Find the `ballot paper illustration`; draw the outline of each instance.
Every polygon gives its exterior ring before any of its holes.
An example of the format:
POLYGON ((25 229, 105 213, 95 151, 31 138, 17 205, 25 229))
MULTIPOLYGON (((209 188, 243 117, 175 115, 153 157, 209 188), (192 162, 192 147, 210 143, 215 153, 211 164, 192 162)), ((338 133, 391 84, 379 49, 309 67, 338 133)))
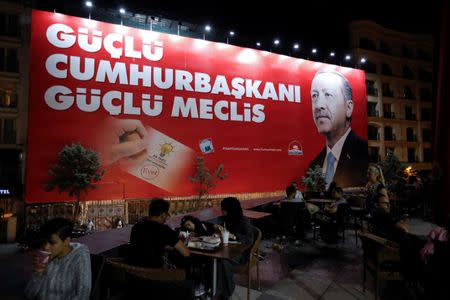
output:
POLYGON ((144 162, 138 165, 131 167, 128 172, 137 177, 169 192, 173 192, 188 179, 195 160, 195 151, 185 145, 163 133, 153 128, 147 128, 149 143, 147 149, 148 157, 144 162))

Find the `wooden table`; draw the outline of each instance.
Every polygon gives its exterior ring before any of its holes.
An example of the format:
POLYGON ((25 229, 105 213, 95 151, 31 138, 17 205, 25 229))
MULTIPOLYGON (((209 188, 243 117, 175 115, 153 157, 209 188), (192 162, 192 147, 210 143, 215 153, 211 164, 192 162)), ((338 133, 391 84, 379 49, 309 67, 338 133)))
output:
POLYGON ((332 199, 317 199, 313 198, 311 199, 306 200, 307 202, 318 203, 322 203, 326 204, 327 203, 332 203, 336 201, 332 199))
POLYGON ((332 199, 319 199, 314 198, 306 200, 306 202, 313 203, 317 204, 321 206, 322 209, 325 205, 326 204, 334 203, 336 201, 332 199))
POLYGON ((408 233, 415 235, 422 239, 426 239, 429 235, 430 231, 439 226, 435 224, 430 222, 415 218, 412 218, 404 221, 406 222, 404 223, 408 224, 408 233))
POLYGON ((212 286, 211 284, 212 292, 212 299, 216 293, 217 285, 217 259, 231 259, 236 257, 242 254, 252 246, 251 244, 229 243, 228 246, 224 246, 220 249, 214 252, 208 251, 204 251, 190 248, 191 255, 207 258, 213 260, 213 269, 212 286))
POLYGON ((243 210, 243 215, 248 218, 251 219, 260 219, 271 215, 271 213, 255 211, 251 210, 243 210))

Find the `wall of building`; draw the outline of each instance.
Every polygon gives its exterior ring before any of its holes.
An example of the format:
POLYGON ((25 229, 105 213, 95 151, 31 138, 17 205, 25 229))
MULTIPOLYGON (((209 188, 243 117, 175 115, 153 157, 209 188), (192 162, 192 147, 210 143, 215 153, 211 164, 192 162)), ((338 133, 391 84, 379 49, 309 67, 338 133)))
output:
POLYGON ((431 170, 431 126, 432 104, 432 70, 433 40, 431 36, 413 35, 395 31, 385 28, 371 21, 355 21, 350 24, 351 42, 355 57, 365 57, 367 62, 358 66, 366 71, 366 83, 368 100, 369 150, 370 161, 375 162, 384 159, 387 151, 392 150, 402 162, 418 170, 431 170))

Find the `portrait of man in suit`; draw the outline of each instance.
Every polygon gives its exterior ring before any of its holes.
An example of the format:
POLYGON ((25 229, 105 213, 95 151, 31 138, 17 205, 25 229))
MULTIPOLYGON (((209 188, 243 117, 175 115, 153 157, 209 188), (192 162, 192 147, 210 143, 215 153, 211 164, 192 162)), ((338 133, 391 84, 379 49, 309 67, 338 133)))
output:
POLYGON ((309 167, 313 168, 317 165, 321 166, 325 176, 325 180, 328 186, 334 180, 339 187, 359 186, 363 185, 367 180, 366 174, 368 165, 368 145, 367 141, 357 136, 351 127, 351 121, 354 105, 352 93, 352 88, 347 78, 342 74, 336 71, 333 70, 329 71, 318 71, 312 80, 311 87, 312 115, 318 131, 325 139, 325 148, 310 162, 309 167))

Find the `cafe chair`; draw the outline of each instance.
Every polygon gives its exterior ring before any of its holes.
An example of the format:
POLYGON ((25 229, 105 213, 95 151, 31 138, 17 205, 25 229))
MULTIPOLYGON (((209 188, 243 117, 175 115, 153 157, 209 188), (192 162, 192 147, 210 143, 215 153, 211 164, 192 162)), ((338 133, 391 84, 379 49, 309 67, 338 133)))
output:
POLYGON ((363 292, 365 292, 366 274, 367 271, 371 273, 374 278, 375 284, 375 299, 379 300, 379 291, 381 282, 389 280, 402 280, 399 250, 399 246, 395 243, 379 236, 366 232, 359 231, 359 237, 361 238, 363 250, 363 292))
POLYGON ((165 295, 169 298, 181 299, 179 295, 183 295, 187 300, 193 298, 193 283, 186 281, 186 274, 184 269, 149 268, 136 266, 127 264, 125 258, 110 257, 106 258, 105 271, 107 286, 106 295, 106 299, 129 299, 138 294, 141 288, 147 291, 152 291, 152 295, 158 294, 165 295), (172 295, 172 292, 176 292, 178 296, 172 295))
POLYGON ((305 211, 306 207, 304 202, 285 201, 281 201, 280 204, 280 215, 279 213, 281 230, 284 233, 288 233, 297 236, 304 237, 305 229, 304 219, 305 211))
POLYGON ((101 278, 102 276, 105 263, 105 259, 103 256, 94 254, 90 254, 91 272, 91 285, 90 300, 97 300, 101 299, 101 278))
POLYGON ((448 279, 450 275, 450 242, 434 241, 434 253, 429 259, 425 272, 426 276, 425 283, 426 295, 428 299, 439 300, 444 300, 450 299, 450 286, 448 283, 448 279))
POLYGON ((239 265, 234 268, 234 271, 239 274, 247 274, 248 278, 247 297, 248 300, 250 299, 250 293, 252 278, 252 270, 256 265, 256 272, 257 278, 258 290, 260 290, 259 262, 259 249, 262 237, 261 231, 257 227, 252 226, 255 239, 250 251, 249 259, 246 265, 239 265))
POLYGON ((363 226, 364 216, 366 214, 365 203, 366 199, 364 197, 358 196, 350 196, 347 201, 349 203, 349 207, 348 209, 349 215, 353 217, 353 225, 356 247, 358 244, 358 230, 362 230, 363 226))

